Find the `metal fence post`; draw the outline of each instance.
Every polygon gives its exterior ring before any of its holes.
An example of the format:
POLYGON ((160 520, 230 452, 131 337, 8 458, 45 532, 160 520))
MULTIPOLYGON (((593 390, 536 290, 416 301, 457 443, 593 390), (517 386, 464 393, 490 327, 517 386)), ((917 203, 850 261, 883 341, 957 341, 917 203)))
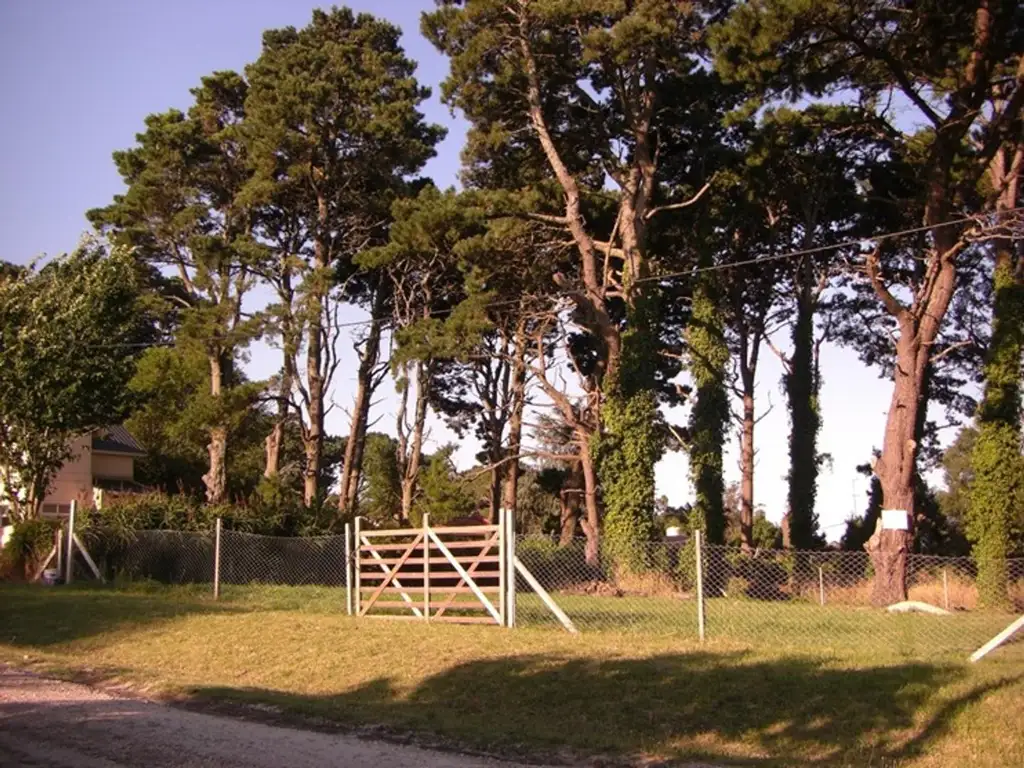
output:
POLYGON ((819 574, 819 601, 821 606, 825 606, 825 595, 823 575, 823 569, 820 565, 818 568, 819 574))
POLYGON ((214 566, 213 582, 214 600, 219 599, 220 593, 220 575, 221 553, 222 520, 219 516, 215 521, 214 566))
POLYGON ((430 616, 430 548, 429 521, 429 513, 423 513, 423 586, 424 612, 423 616, 424 620, 429 622, 430 616))
POLYGON ((356 616, 360 616, 361 602, 361 595, 360 591, 361 587, 361 567, 360 562, 361 540, 361 518, 357 516, 354 521, 353 564, 353 609, 356 616))
POLYGON ((942 573, 943 581, 944 609, 948 611, 950 608, 949 598, 948 579, 948 569, 944 568, 942 573))
POLYGON ((345 544, 344 542, 345 550, 344 556, 345 572, 346 600, 346 611, 347 615, 351 616, 353 612, 352 583, 352 558, 351 535, 351 524, 346 523, 344 528, 345 544))
POLYGON ((65 565, 65 584, 72 584, 73 576, 74 533, 74 527, 76 511, 76 500, 71 500, 68 523, 66 554, 65 565))
POLYGON ((702 537, 702 533, 699 529, 694 532, 695 540, 696 578, 698 634, 700 642, 704 642, 706 633, 703 576, 702 537))

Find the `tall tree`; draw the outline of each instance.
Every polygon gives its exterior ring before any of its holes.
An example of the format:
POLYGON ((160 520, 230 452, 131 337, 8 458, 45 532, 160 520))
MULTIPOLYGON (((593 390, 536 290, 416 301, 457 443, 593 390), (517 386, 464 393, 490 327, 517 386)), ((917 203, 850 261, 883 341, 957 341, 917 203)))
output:
POLYGON ((137 147, 114 153, 115 164, 128 189, 108 207, 88 212, 91 222, 118 243, 131 246, 141 260, 174 270, 184 291, 178 339, 204 351, 210 370, 210 393, 216 405, 209 420, 208 471, 203 477, 208 501, 219 504, 225 497, 227 485, 226 468, 229 429, 226 415, 236 406, 238 380, 234 367, 237 352, 259 334, 263 319, 243 313, 242 300, 253 284, 252 211, 240 195, 249 177, 247 154, 241 131, 247 86, 236 72, 219 72, 204 78, 200 87, 191 90, 195 102, 186 115, 176 110, 147 117, 145 131, 137 136, 137 147))
POLYGON ((337 308, 343 297, 335 281, 337 262, 350 262, 361 250, 383 239, 388 207, 407 176, 419 172, 444 130, 424 122, 418 107, 430 94, 414 80, 415 65, 399 46, 400 30, 391 24, 367 14, 356 15, 346 7, 329 11, 315 10, 310 24, 299 31, 292 27, 264 32, 261 57, 245 71, 252 86, 246 103, 251 152, 257 172, 253 197, 280 201, 301 224, 304 242, 311 244, 300 251, 298 311, 305 333, 304 376, 295 379, 303 415, 303 437, 306 453, 305 504, 314 504, 322 458, 327 395, 339 362, 337 308))
POLYGON ((601 0, 583 2, 474 0, 459 3, 442 1, 439 10, 424 17, 424 32, 453 62, 444 90, 445 100, 463 110, 473 125, 470 142, 474 162, 493 165, 499 155, 543 157, 562 194, 561 212, 533 211, 533 217, 562 228, 575 245, 579 269, 562 286, 577 306, 577 324, 591 340, 600 395, 602 424, 591 447, 603 467, 602 492, 607 509, 604 522, 609 541, 608 552, 628 566, 640 565, 643 541, 653 533, 654 466, 660 454, 655 383, 657 305, 652 287, 644 283, 651 273, 646 241, 649 222, 659 209, 655 202, 659 157, 659 101, 694 70, 702 46, 704 17, 697 5, 658 0, 637 4, 610 6, 601 0), (607 196, 605 177, 615 184, 610 214, 602 219, 586 208, 593 195, 607 196))
POLYGON ((11 505, 16 521, 36 517, 55 473, 72 457, 72 438, 121 421, 129 403, 126 387, 136 359, 151 330, 140 297, 140 284, 133 259, 128 250, 116 249, 110 254, 94 243, 86 242, 70 255, 56 259, 37 269, 34 265, 0 278, 0 439, 0 498, 11 505))
POLYGON ((929 235, 914 251, 909 294, 896 289, 891 279, 893 252, 884 241, 866 254, 863 272, 895 330, 894 386, 881 454, 875 466, 887 509, 905 513, 898 527, 884 527, 882 522, 895 516, 882 516, 867 546, 875 568, 873 602, 882 605, 906 599, 906 559, 913 537, 918 411, 927 405, 922 398, 925 379, 956 284, 962 253, 969 245, 970 226, 950 224, 965 202, 965 195, 987 169, 1024 103, 1024 61, 1020 57, 1022 29, 1019 8, 1012 0, 987 0, 907 6, 895 0, 805 3, 788 0, 757 0, 740 5, 715 37, 718 67, 727 76, 755 84, 768 93, 815 96, 848 88, 868 107, 867 115, 897 142, 896 152, 913 153, 920 173, 913 202, 929 235), (912 108, 926 129, 905 136, 894 123, 895 105, 912 108), (982 126, 982 109, 996 89, 1007 95, 998 114, 982 126), (1008 78, 993 76, 1005 69, 1016 73, 1008 78))

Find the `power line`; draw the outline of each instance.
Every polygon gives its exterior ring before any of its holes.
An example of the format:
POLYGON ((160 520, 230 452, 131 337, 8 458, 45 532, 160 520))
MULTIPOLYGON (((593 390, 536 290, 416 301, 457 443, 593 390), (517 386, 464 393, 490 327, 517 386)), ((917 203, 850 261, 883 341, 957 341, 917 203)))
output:
MULTIPOLYGON (((657 282, 696 275, 701 273, 722 271, 807 256, 813 256, 873 241, 886 240, 976 221, 979 216, 966 216, 931 225, 923 225, 907 229, 891 231, 825 245, 739 261, 693 268, 689 270, 659 274, 637 279, 636 283, 657 282)), ((145 343, 141 342, 106 345, 88 345, 83 348, 93 349, 124 348, 141 348, 173 346, 173 342, 145 343)), ((373 318, 341 323, 331 326, 337 329, 367 326, 373 323, 373 318)), ((483 310, 518 304, 519 298, 492 302, 482 305, 483 310)), ((1024 205, 988 214, 997 217, 1024 211, 1024 205)), ((421 319, 448 315, 451 309, 427 311, 421 319)), ((571 294, 563 292, 551 294, 553 297, 568 298, 571 294)))

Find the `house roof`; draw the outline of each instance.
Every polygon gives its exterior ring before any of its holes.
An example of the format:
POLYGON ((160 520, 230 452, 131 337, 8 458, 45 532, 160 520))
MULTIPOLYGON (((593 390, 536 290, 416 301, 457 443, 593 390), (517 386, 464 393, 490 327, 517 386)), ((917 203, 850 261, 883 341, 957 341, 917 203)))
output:
POLYGON ((116 425, 99 430, 92 435, 92 447, 93 451, 139 455, 143 455, 145 451, 135 438, 124 426, 116 425))

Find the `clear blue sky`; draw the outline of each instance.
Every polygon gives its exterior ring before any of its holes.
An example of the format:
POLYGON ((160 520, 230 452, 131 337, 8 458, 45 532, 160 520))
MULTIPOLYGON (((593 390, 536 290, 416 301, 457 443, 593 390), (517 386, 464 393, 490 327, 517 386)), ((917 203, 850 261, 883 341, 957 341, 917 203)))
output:
MULTIPOLYGON (((110 158, 112 151, 130 146, 146 114, 189 105, 189 91, 204 74, 221 69, 240 69, 258 56, 263 29, 307 23, 314 5, 298 0, 133 0, 3 0, 0 4, 0 97, 5 117, 0 123, 0 164, 0 258, 23 263, 42 253, 53 255, 72 248, 88 226, 83 212, 108 202, 122 187, 110 158)), ((823 428, 820 448, 833 456, 834 468, 821 476, 818 511, 831 539, 837 537, 851 509, 863 509, 866 484, 853 470, 881 440, 890 385, 862 366, 848 350, 824 348, 823 428)), ((426 170, 441 187, 454 182, 465 127, 437 99, 437 86, 446 73, 446 63, 418 33, 420 12, 433 4, 428 0, 357 0, 348 5, 389 18, 403 29, 405 50, 420 64, 418 78, 436 91, 425 111, 431 120, 450 126, 450 135, 426 170)), ((788 424, 777 361, 765 350, 758 410, 775 407, 758 426, 757 498, 776 521, 785 511, 788 424)), ((677 505, 691 497, 684 455, 672 455, 659 466, 659 490, 677 505)), ((332 397, 337 406, 329 418, 330 431, 345 434, 344 408, 351 402, 352 366, 343 366, 332 397)), ((267 348, 254 349, 250 371, 257 376, 273 373, 277 359, 267 348)), ((388 394, 378 410, 385 415, 379 428, 389 428, 394 399, 388 394)), ((436 421, 431 430, 434 445, 452 438, 436 421)), ((467 442, 459 452, 460 464, 469 464, 476 449, 467 442)), ((726 461, 730 478, 737 477, 735 449, 726 461)))

